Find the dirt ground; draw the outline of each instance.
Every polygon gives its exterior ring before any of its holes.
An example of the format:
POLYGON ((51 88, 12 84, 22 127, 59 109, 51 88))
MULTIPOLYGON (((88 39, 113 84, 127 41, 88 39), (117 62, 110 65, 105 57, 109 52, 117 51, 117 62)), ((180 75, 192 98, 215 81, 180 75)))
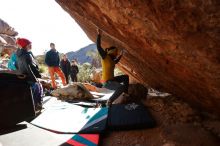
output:
POLYGON ((198 111, 192 108, 186 103, 176 98, 171 96, 165 97, 149 97, 142 102, 148 107, 157 122, 157 126, 152 129, 133 130, 127 131, 110 131, 103 136, 101 142, 101 146, 220 146, 220 121, 218 117, 208 113, 204 112, 198 111))

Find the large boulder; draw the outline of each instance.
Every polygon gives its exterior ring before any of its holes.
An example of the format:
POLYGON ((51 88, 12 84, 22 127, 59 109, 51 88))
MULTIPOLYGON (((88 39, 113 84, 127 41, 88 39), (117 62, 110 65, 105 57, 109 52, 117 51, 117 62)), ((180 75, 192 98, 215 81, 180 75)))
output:
POLYGON ((2 37, 0 35, 0 45, 2 46, 6 44, 7 44, 6 40, 2 37))
POLYGON ((78 99, 90 99, 94 98, 92 94, 88 91, 84 85, 80 83, 74 83, 69 85, 68 85, 64 87, 60 88, 57 89, 52 91, 51 94, 56 97, 57 97, 62 100, 73 101, 71 100, 78 99))
POLYGON ((210 110, 220 114, 220 24, 220 0, 128 0, 56 0, 76 21, 86 33, 91 40, 95 41, 97 33, 95 28, 99 28, 103 30, 102 45, 105 47, 113 45, 125 49, 125 53, 119 65, 131 78, 157 89, 171 93, 186 100, 195 106, 210 110))
POLYGON ((0 56, 4 56, 6 54, 10 56, 12 52, 14 52, 16 49, 16 41, 15 36, 18 35, 18 32, 15 31, 13 27, 9 26, 9 24, 0 18, 0 56))
POLYGON ((7 45, 11 45, 15 46, 16 45, 16 41, 15 37, 3 34, 0 34, 0 37, 4 39, 5 40, 7 45))
POLYGON ((100 69, 97 69, 93 70, 93 71, 91 75, 90 74, 91 81, 96 83, 100 83, 102 74, 102 70, 100 69))
POLYGON ((6 22, 0 18, 0 34, 6 34, 4 35, 14 36, 18 35, 18 32, 15 31, 13 27, 12 27, 6 22))

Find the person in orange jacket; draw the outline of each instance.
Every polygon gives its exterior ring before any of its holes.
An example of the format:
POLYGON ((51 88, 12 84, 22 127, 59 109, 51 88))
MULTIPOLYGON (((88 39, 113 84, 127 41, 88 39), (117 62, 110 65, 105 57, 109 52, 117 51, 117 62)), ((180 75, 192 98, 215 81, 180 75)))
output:
POLYGON ((55 82, 55 76, 54 78, 55 73, 59 75, 58 76, 61 78, 62 82, 62 83, 65 87, 66 83, 66 79, 64 75, 64 74, 60 68, 60 63, 59 52, 55 49, 55 45, 54 43, 50 43, 50 47, 51 47, 50 51, 47 52, 45 58, 45 62, 48 67, 49 73, 51 77, 52 82, 52 86, 55 90, 57 87, 57 86, 55 82))

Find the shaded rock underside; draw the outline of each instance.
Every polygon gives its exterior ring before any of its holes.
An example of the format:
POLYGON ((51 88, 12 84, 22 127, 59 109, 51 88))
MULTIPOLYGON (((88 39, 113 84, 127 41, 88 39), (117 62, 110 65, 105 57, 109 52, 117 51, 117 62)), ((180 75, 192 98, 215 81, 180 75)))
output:
POLYGON ((118 66, 132 78, 139 82, 157 89, 171 93, 189 102, 195 106, 204 108, 220 113, 220 42, 220 1, 218 0, 138 0, 60 0, 56 0, 62 7, 66 11, 73 17, 86 33, 91 40, 95 41, 97 33, 95 28, 99 28, 103 30, 103 47, 107 47, 113 45, 125 50, 124 56, 118 66))

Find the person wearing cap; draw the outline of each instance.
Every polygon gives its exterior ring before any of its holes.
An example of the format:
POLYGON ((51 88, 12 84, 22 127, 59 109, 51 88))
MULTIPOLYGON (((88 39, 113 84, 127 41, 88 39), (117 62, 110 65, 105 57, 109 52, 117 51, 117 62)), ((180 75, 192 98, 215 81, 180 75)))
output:
POLYGON ((28 39, 23 38, 19 38, 16 43, 20 49, 18 49, 16 53, 17 59, 17 63, 16 61, 17 67, 17 69, 19 73, 24 74, 26 75, 28 82, 31 86, 33 95, 34 102, 36 107, 39 106, 41 106, 42 102, 43 90, 42 86, 38 80, 37 78, 41 78, 41 73, 40 75, 39 69, 37 63, 32 54, 31 51, 32 48, 31 43, 28 39))
POLYGON ((120 60, 123 54, 123 51, 121 51, 121 55, 118 56, 118 49, 114 46, 108 47, 110 48, 103 49, 101 46, 101 36, 102 32, 99 28, 97 31, 98 32, 97 41, 97 49, 101 57, 102 71, 102 79, 101 81, 103 84, 104 85, 110 81, 115 81, 123 84, 124 85, 126 90, 128 90, 129 80, 129 79, 128 75, 114 76, 114 70, 115 66, 120 60))
POLYGON ((63 86, 67 85, 66 84, 66 81, 65 76, 61 69, 59 65, 60 65, 60 63, 59 52, 55 49, 55 45, 54 43, 50 43, 50 48, 51 48, 46 54, 45 58, 45 62, 48 67, 49 73, 51 78, 52 84, 52 86, 55 90, 57 87, 55 80, 55 76, 54 78, 55 73, 61 78, 63 86))

